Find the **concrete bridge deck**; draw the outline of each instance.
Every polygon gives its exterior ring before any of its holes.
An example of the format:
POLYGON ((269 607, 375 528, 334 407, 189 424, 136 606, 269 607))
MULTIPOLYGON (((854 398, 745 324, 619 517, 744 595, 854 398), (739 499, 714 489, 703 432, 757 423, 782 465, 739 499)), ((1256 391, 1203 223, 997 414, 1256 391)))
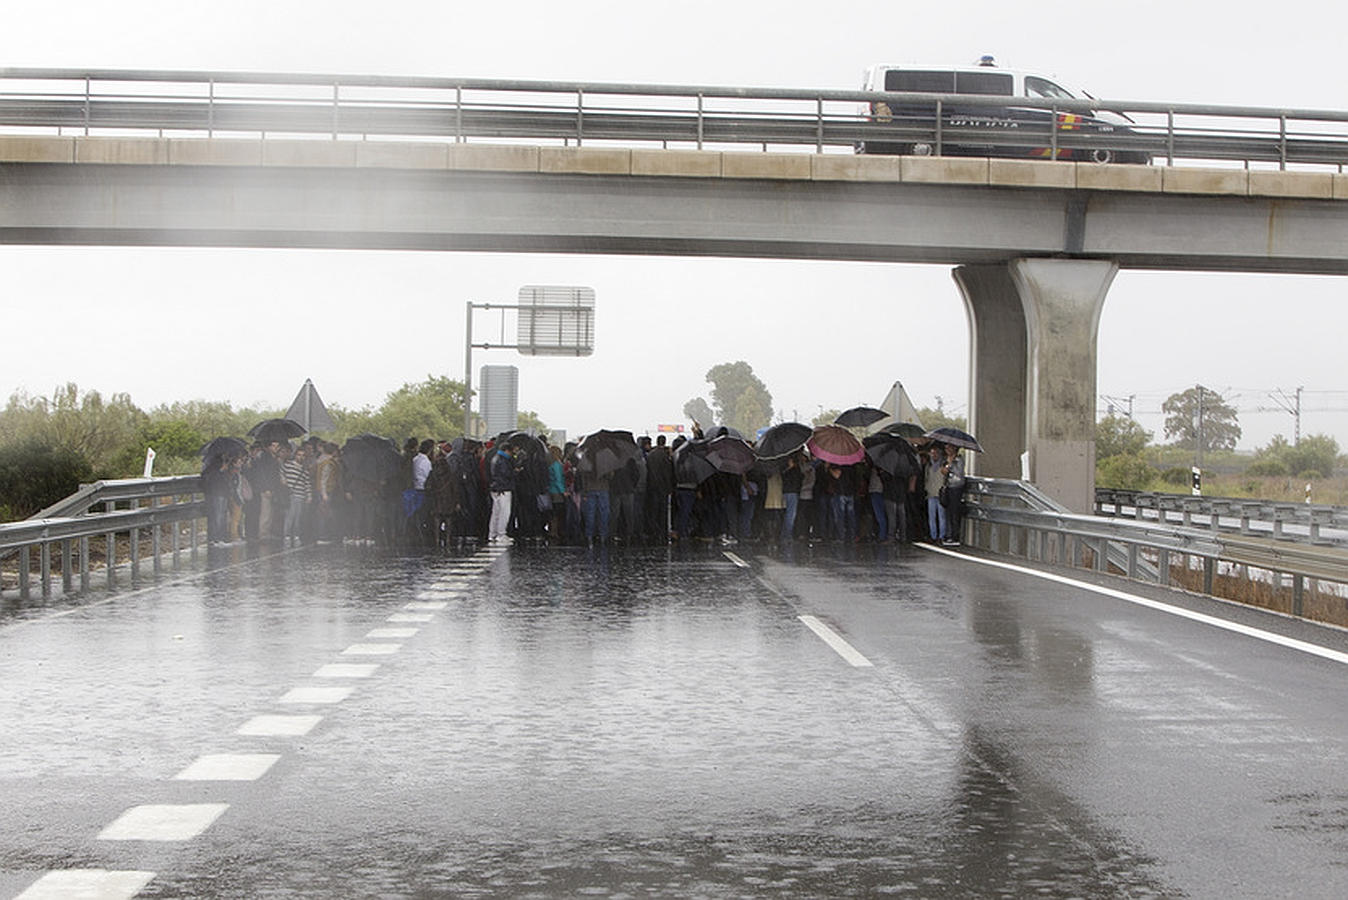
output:
POLYGON ((325 896, 688 896, 987 895, 1337 897, 1348 894, 1348 716, 1342 702, 1348 635, 1167 593, 1109 594, 937 549, 864 547, 773 549, 500 550, 461 557, 398 557, 370 547, 323 546, 258 557, 243 546, 214 551, 196 570, 120 592, 9 610, 0 622, 0 896, 192 897, 325 896), (1242 619, 1243 634, 1166 610, 1242 619))

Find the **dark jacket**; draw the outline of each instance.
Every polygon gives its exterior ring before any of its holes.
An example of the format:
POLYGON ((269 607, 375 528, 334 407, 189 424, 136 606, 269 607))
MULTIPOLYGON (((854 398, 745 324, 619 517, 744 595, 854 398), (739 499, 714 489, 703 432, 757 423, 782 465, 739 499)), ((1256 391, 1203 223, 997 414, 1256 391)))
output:
POLYGON ((511 492, 515 489, 515 475, 513 461, 510 456, 504 453, 498 452, 492 456, 490 480, 490 492, 495 493, 511 492))

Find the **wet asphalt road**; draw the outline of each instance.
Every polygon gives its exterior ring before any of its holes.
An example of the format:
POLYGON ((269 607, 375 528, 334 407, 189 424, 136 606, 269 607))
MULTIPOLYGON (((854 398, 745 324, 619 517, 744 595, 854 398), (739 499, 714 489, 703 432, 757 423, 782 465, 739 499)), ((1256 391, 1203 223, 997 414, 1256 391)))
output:
MULTIPOLYGON (((140 873, 141 897, 775 896, 1348 897, 1348 665, 1074 588, 921 548, 799 548, 789 557, 768 548, 609 551, 515 548, 500 554, 396 556, 371 547, 320 546, 257 559, 242 547, 214 551, 194 569, 109 595, 4 610, 0 639, 0 896, 72 894, 44 873, 87 870, 140 873), (158 840, 119 831, 132 809, 181 805, 213 816, 192 837, 158 840), (200 780, 202 760, 241 754, 263 769, 248 780, 200 780), (306 733, 262 734, 271 715, 310 725, 306 733), (837 651, 800 618, 805 615, 847 643, 837 651)), ((1245 614, 1253 623, 1287 631, 1286 622, 1245 614)), ((1322 638, 1345 651, 1344 634, 1322 638)))

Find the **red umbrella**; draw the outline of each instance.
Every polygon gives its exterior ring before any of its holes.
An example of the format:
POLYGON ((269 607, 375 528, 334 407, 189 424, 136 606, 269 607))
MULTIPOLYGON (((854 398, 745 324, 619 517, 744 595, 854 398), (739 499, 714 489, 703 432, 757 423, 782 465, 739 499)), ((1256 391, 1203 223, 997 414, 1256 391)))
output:
POLYGON ((835 425, 823 425, 815 428, 812 436, 806 445, 813 456, 838 465, 850 465, 860 462, 865 456, 865 451, 861 442, 845 428, 835 425))

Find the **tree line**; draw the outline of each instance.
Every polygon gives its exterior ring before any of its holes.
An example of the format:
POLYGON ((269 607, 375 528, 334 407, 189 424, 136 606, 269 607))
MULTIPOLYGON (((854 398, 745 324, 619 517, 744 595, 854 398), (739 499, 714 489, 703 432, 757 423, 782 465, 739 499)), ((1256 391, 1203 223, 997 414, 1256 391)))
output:
POLYGON ((1296 479, 1299 483, 1332 477, 1345 461, 1340 455, 1338 442, 1330 435, 1312 434, 1294 444, 1278 434, 1267 445, 1257 448, 1252 458, 1235 456, 1234 449, 1242 434, 1236 410, 1217 392, 1199 385, 1171 395, 1161 406, 1166 415, 1164 428, 1169 444, 1153 444, 1153 434, 1125 415, 1109 414, 1096 424, 1097 486, 1136 490, 1172 490, 1190 484, 1192 463, 1197 459, 1205 462, 1205 466, 1241 476, 1242 482, 1230 493, 1242 495, 1257 492, 1263 487, 1252 479, 1267 478, 1296 479))

